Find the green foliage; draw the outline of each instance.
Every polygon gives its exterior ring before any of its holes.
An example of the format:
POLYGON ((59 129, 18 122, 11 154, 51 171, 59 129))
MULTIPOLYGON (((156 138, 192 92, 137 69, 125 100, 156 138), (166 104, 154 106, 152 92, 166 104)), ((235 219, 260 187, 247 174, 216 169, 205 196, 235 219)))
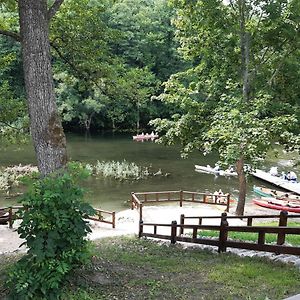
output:
POLYGON ((21 143, 27 141, 28 133, 28 117, 26 117, 26 108, 24 100, 16 98, 12 92, 7 81, 5 81, 0 84, 0 143, 3 147, 3 145, 11 144, 16 142, 21 143))
POLYGON ((87 222, 82 218, 95 214, 91 206, 83 201, 83 191, 78 185, 78 181, 87 175, 85 169, 75 164, 70 164, 67 171, 61 174, 54 174, 34 182, 27 193, 23 198, 22 203, 25 209, 20 213, 23 220, 18 230, 20 237, 26 239, 25 243, 29 249, 27 253, 11 270, 8 283, 11 289, 12 299, 57 299, 61 291, 61 288, 67 277, 73 269, 87 262, 90 256, 88 244, 86 237, 91 230, 87 222))
POLYGON ((278 142, 290 150, 299 148, 299 102, 296 95, 299 84, 299 59, 298 50, 300 39, 296 32, 299 21, 297 14, 297 5, 295 1, 280 1, 275 4, 268 1, 245 1, 246 22, 245 27, 250 40, 250 52, 248 68, 250 86, 249 99, 245 101, 243 91, 243 74, 245 67, 242 62, 241 35, 240 21, 242 17, 239 8, 239 1, 233 1, 228 5, 221 1, 177 1, 172 2, 177 11, 177 16, 174 22, 177 28, 177 36, 181 45, 180 50, 184 57, 193 63, 193 67, 183 72, 172 75, 165 85, 164 93, 160 95, 159 99, 181 109, 182 113, 173 115, 170 119, 157 119, 151 122, 157 130, 164 133, 163 142, 170 144, 178 141, 182 143, 184 155, 195 149, 208 153, 214 150, 219 151, 222 162, 226 164, 234 164, 243 155, 247 164, 255 164, 259 159, 263 158, 274 142, 278 142), (295 62, 294 68, 285 62, 295 62), (288 68, 288 72, 283 71, 288 68))

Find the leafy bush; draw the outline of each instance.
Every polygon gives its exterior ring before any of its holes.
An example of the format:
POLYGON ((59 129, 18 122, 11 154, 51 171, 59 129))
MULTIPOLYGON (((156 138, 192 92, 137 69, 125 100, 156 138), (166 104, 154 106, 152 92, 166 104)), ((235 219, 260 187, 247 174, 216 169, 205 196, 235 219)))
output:
POLYGON ((66 279, 68 274, 75 268, 85 263, 89 260, 90 254, 88 241, 85 238, 91 230, 87 223, 83 218, 94 213, 93 208, 88 204, 83 202, 83 190, 77 185, 79 180, 87 175, 83 168, 74 164, 69 164, 67 172, 54 174, 34 182, 25 196, 22 202, 25 208, 20 214, 23 220, 18 230, 20 237, 26 239, 25 243, 29 249, 28 253, 15 265, 9 274, 9 278, 8 283, 11 289, 12 295, 12 299, 58 299, 62 285, 66 279))

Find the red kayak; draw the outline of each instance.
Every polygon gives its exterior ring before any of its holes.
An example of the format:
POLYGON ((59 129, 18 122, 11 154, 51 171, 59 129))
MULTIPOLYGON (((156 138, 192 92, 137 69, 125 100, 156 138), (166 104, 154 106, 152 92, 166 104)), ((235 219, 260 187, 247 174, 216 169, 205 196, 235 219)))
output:
POLYGON ((253 199, 253 203, 262 207, 278 210, 286 211, 291 212, 300 213, 300 205, 298 204, 290 203, 286 201, 276 200, 275 201, 271 198, 267 198, 265 199, 253 199), (271 200, 266 200, 269 199, 271 200))

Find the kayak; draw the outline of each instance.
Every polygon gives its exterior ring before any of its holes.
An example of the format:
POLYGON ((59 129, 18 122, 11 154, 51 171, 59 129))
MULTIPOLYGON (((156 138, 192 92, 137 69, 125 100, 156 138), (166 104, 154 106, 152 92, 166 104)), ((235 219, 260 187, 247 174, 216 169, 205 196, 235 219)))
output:
POLYGON ((207 166, 195 165, 195 171, 205 173, 209 173, 218 175, 223 176, 237 176, 237 173, 233 171, 233 172, 226 170, 217 170, 209 166, 207 166))
POLYGON ((273 189, 263 187, 255 186, 254 184, 253 189, 253 191, 257 194, 263 197, 273 197, 278 199, 294 201, 300 201, 300 196, 292 193, 280 191, 273 189))
POLYGON ((263 199, 252 199, 253 203, 259 206, 267 208, 272 209, 278 210, 291 212, 300 213, 300 204, 295 203, 291 203, 288 201, 281 200, 277 200, 273 198, 267 198, 263 199))

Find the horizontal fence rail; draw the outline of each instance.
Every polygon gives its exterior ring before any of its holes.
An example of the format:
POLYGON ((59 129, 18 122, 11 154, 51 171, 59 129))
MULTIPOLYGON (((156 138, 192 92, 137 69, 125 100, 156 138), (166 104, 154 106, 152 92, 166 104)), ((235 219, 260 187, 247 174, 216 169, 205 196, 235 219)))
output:
POLYGON ((147 223, 140 221, 139 230, 139 237, 149 237, 170 240, 173 245, 178 241, 183 242, 209 245, 218 247, 218 252, 226 252, 227 247, 260 251, 271 252, 278 254, 285 254, 300 255, 300 247, 285 245, 285 240, 287 235, 300 235, 300 227, 288 227, 286 222, 288 218, 300 218, 300 215, 294 215, 288 216, 286 212, 281 212, 280 215, 267 216, 270 217, 277 217, 279 220, 279 226, 254 226, 250 225, 244 226, 229 226, 227 219, 232 218, 256 218, 267 217, 265 216, 237 216, 231 217, 224 213, 219 217, 200 217, 203 218, 220 218, 220 225, 200 225, 184 224, 185 223, 178 224, 173 220, 171 224, 147 223), (228 239, 228 232, 249 232, 258 234, 256 242, 252 242, 228 239), (199 233, 202 230, 209 230, 218 232, 218 238, 209 238, 201 237, 199 233), (265 240, 266 234, 276 234, 277 236, 276 244, 267 244, 265 240), (158 227, 168 228, 169 234, 164 234, 158 233, 158 227), (191 233, 191 236, 185 236, 181 233, 188 229, 191 233), (150 232, 145 230, 145 227, 150 228, 150 232))
POLYGON ((163 191, 159 192, 136 192, 138 193, 132 192, 131 195, 131 209, 139 209, 140 213, 140 220, 142 220, 143 213, 142 212, 144 204, 154 204, 172 202, 179 202, 180 207, 182 207, 183 203, 187 202, 188 203, 195 203, 217 205, 221 205, 226 206, 226 210, 228 213, 230 206, 230 194, 225 194, 219 195, 208 193, 199 192, 183 191, 163 191))
MULTIPOLYGON (((278 221, 278 226, 287 226, 289 221, 287 220, 300 218, 300 214, 289 214, 285 211, 281 211, 280 214, 272 215, 259 215, 237 216, 227 216, 227 219, 246 220, 247 222, 247 226, 252 226, 254 220, 257 219, 277 219, 278 221)), ((221 216, 185 216, 183 213, 180 217, 180 223, 181 225, 186 224, 186 220, 198 220, 197 224, 202 225, 202 224, 204 220, 215 219, 220 219, 223 217, 221 216)), ((183 234, 183 226, 180 233, 183 234)))
POLYGON ((93 216, 89 216, 88 219, 104 223, 111 224, 113 229, 114 227, 115 229, 115 212, 108 211, 102 210, 95 208, 95 210, 96 214, 93 216), (111 219, 110 221, 103 217, 106 215, 107 215, 111 217, 111 219))
MULTIPOLYGON (((13 228, 13 224, 14 220, 19 219, 17 212, 21 210, 26 209, 22 206, 12 206, 8 207, 4 207, 0 208, 0 225, 9 224, 9 228, 13 228)), ((115 229, 115 212, 108 211, 99 209, 98 208, 94 208, 95 212, 95 215, 91 216, 90 215, 87 219, 103 223, 111 224, 113 229, 114 227, 115 229), (110 220, 106 220, 108 219, 104 217, 106 216, 110 216, 111 218, 110 220)))

